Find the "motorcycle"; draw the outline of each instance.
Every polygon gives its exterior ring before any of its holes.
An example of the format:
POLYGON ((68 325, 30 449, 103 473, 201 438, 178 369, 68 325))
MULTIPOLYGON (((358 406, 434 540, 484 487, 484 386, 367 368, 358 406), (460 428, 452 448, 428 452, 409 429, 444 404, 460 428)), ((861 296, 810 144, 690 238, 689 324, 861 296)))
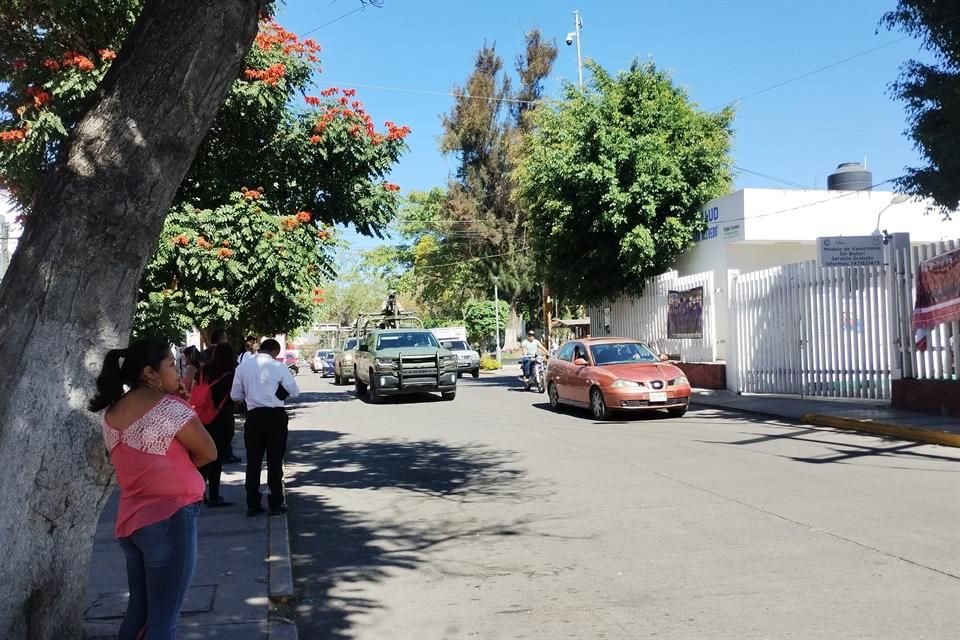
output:
POLYGON ((545 390, 545 358, 542 354, 538 354, 532 361, 530 365, 530 376, 524 379, 525 390, 530 391, 532 387, 536 387, 537 392, 542 394, 545 390))

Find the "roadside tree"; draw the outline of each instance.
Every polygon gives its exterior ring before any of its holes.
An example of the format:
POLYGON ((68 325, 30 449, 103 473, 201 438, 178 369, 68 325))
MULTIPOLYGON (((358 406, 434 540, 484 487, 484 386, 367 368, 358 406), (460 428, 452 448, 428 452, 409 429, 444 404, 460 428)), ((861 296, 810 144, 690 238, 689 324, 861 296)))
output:
POLYGON ((529 138, 517 176, 520 196, 530 214, 530 229, 537 265, 555 295, 584 304, 625 293, 640 294, 644 278, 664 272, 678 255, 693 243, 703 224, 699 208, 709 200, 728 192, 731 177, 729 157, 732 111, 728 109, 716 114, 700 111, 668 76, 651 64, 636 63, 614 78, 595 63, 588 63, 593 77, 589 91, 567 86, 565 101, 539 107, 534 115, 536 126, 529 138))
POLYGON ((906 174, 897 181, 900 188, 908 193, 933 200, 944 214, 960 209, 960 159, 955 152, 957 139, 960 135, 960 20, 958 16, 960 1, 934 2, 927 0, 899 0, 896 9, 885 14, 881 23, 890 29, 898 29, 921 40, 923 48, 932 54, 934 62, 928 63, 912 60, 902 66, 899 80, 891 85, 891 94, 905 103, 909 122, 909 134, 925 162, 924 166, 907 169, 906 174))

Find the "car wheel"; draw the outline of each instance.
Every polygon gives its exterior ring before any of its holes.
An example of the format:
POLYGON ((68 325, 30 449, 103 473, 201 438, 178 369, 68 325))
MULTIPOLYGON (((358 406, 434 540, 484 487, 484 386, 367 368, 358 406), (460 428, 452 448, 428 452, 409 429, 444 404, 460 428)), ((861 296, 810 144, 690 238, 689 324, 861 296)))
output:
POLYGON ((380 404, 384 397, 379 393, 377 389, 375 376, 372 370, 369 373, 369 379, 368 396, 371 404, 380 404))
POLYGON ((678 407, 672 408, 667 409, 669 416, 673 418, 679 418, 684 416, 687 411, 687 405, 682 407, 678 407))
POLYGON ((480 377, 480 372, 479 368, 472 370, 472 376, 475 380, 476 379, 480 377))
POLYGON ((610 410, 606 404, 601 390, 595 386, 591 392, 590 398, 591 398, 590 404, 593 417, 598 420, 608 420, 611 414, 610 410))
POLYGON ((553 410, 557 411, 561 411, 561 405, 558 390, 555 384, 552 382, 548 384, 548 396, 550 405, 553 410))
POLYGON ((454 391, 442 392, 441 394, 442 400, 447 401, 453 401, 456 397, 457 393, 455 389, 454 391))
POLYGON ((368 389, 367 385, 363 383, 357 375, 356 370, 354 373, 354 377, 356 394, 359 396, 366 394, 368 389))

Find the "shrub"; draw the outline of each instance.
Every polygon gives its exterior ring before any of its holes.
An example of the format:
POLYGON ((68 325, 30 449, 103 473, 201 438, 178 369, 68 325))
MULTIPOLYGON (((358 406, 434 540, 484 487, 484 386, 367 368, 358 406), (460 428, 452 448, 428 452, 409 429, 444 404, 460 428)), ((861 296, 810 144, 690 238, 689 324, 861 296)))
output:
POLYGON ((489 356, 484 356, 481 358, 480 365, 481 369, 488 371, 495 370, 499 370, 501 366, 500 362, 496 358, 489 356))

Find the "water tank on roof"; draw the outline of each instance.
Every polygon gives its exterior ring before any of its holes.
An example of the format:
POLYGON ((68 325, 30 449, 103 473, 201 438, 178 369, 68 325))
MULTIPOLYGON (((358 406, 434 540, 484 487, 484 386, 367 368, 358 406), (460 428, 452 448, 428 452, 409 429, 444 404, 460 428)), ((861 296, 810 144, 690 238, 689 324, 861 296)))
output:
POLYGON ((829 175, 827 179, 827 190, 846 191, 871 190, 873 179, 872 173, 861 164, 857 162, 841 163, 835 172, 829 175))

